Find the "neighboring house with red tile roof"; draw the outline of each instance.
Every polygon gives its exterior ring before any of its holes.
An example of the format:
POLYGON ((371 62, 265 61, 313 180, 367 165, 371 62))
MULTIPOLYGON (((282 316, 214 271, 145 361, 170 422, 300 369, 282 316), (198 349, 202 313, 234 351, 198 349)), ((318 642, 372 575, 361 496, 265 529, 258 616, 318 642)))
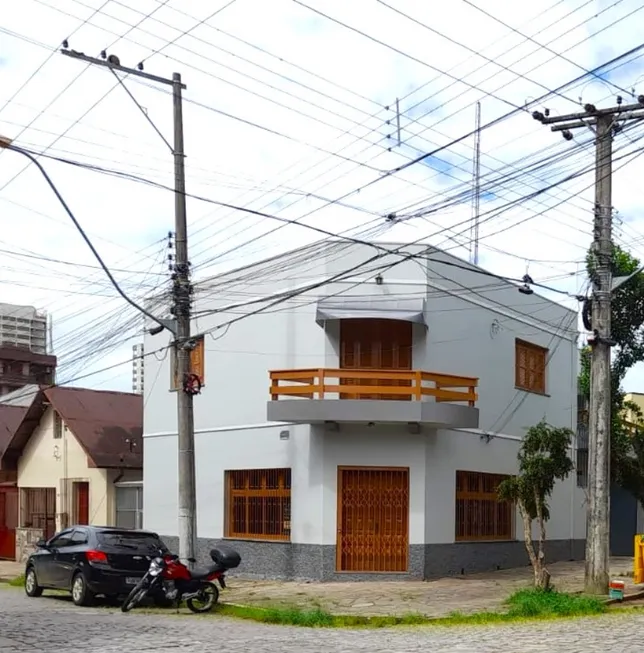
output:
POLYGON ((34 385, 31 389, 26 388, 4 396, 0 401, 0 474, 13 475, 19 492, 18 559, 22 558, 22 543, 49 536, 64 527, 76 523, 138 527, 142 526, 142 471, 143 451, 142 428, 143 406, 141 395, 136 394, 65 387, 40 388, 34 385))

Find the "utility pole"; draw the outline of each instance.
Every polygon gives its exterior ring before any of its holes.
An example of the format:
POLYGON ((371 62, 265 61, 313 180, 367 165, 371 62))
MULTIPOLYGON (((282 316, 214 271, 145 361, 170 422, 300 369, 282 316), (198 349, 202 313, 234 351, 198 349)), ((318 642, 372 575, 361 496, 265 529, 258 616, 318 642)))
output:
MULTIPOLYGON (((200 391, 200 383, 195 389, 194 376, 191 372, 191 351, 195 344, 191 337, 191 299, 190 266, 188 254, 187 220, 185 186, 184 145, 182 106, 182 90, 186 88, 179 73, 173 73, 171 80, 144 72, 142 62, 135 68, 124 67, 117 56, 103 51, 100 59, 88 56, 83 53, 68 49, 68 43, 64 42, 61 54, 87 63, 109 68, 146 119, 169 148, 174 157, 175 191, 175 265, 173 277, 174 320, 160 320, 166 328, 173 333, 176 359, 178 442, 178 514, 179 554, 182 559, 191 561, 195 558, 197 530, 196 525, 196 499, 193 396, 200 391), (174 135, 173 146, 169 143, 118 76, 117 71, 143 78, 156 83, 172 87, 174 135)), ((150 332, 159 333, 163 327, 157 327, 150 332)))
POLYGON ((611 338, 612 260, 612 144, 614 136, 630 123, 644 119, 644 96, 640 95, 636 104, 624 105, 621 97, 617 96, 617 106, 600 110, 591 104, 585 104, 583 112, 559 116, 550 116, 548 112, 533 111, 533 118, 546 125, 552 125, 551 130, 561 132, 565 140, 573 140, 573 129, 588 128, 595 134, 595 198, 592 252, 595 268, 592 280, 592 300, 591 334, 588 339, 591 346, 591 381, 589 415, 589 453, 585 588, 588 593, 603 595, 608 594, 610 542, 610 456, 611 422, 611 348, 614 344, 611 338))
POLYGON ((191 358, 189 349, 191 325, 190 315, 191 301, 190 265, 188 255, 187 215, 186 209, 183 124, 182 111, 182 86, 180 73, 173 73, 174 142, 175 198, 175 236, 176 258, 174 289, 175 301, 175 313, 177 328, 175 349, 178 384, 177 394, 178 442, 178 505, 180 556, 190 560, 195 559, 197 530, 196 525, 196 475, 195 468, 193 395, 186 383, 191 375, 191 358))

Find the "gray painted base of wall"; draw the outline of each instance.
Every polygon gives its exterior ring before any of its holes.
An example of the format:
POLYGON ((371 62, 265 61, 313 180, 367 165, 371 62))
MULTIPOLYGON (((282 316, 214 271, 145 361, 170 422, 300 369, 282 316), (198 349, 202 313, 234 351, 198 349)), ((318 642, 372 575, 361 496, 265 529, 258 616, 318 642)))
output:
MULTIPOLYGON (((341 581, 419 580, 528 566, 529 560, 523 542, 488 542, 414 545, 410 545, 409 572, 402 574, 393 573, 383 574, 337 573, 336 568, 336 547, 332 545, 313 545, 284 542, 263 542, 239 540, 224 540, 241 554, 242 561, 240 567, 232 573, 244 578, 292 580, 341 581)), ((552 540, 547 543, 547 558, 549 562, 583 560, 585 553, 585 540, 552 540)), ((200 563, 208 561, 210 548, 223 541, 199 538, 197 556, 200 563)), ((178 538, 173 536, 162 536, 171 551, 178 552, 178 538)))

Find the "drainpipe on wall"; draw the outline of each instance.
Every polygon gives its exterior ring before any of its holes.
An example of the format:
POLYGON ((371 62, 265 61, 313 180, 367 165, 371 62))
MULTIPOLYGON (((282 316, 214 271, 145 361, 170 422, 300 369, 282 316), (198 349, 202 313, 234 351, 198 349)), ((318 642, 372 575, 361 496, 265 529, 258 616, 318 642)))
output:
MULTIPOLYGON (((114 526, 117 526, 117 516, 116 493, 116 487, 113 494, 113 520, 114 526)), ((116 476, 113 481, 114 486, 123 478, 124 474, 124 468, 120 468, 116 476)))

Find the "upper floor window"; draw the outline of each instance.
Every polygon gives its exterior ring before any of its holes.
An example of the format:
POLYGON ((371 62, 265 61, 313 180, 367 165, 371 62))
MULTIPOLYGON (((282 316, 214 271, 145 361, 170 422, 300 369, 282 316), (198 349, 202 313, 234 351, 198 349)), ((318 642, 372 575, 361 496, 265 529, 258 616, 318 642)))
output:
POLYGON ((540 346, 519 339, 515 339, 515 386, 519 389, 535 393, 546 394, 546 371, 548 350, 540 346))
POLYGON ((53 437, 53 439, 61 439, 63 432, 63 424, 60 416, 55 410, 54 413, 53 437))

